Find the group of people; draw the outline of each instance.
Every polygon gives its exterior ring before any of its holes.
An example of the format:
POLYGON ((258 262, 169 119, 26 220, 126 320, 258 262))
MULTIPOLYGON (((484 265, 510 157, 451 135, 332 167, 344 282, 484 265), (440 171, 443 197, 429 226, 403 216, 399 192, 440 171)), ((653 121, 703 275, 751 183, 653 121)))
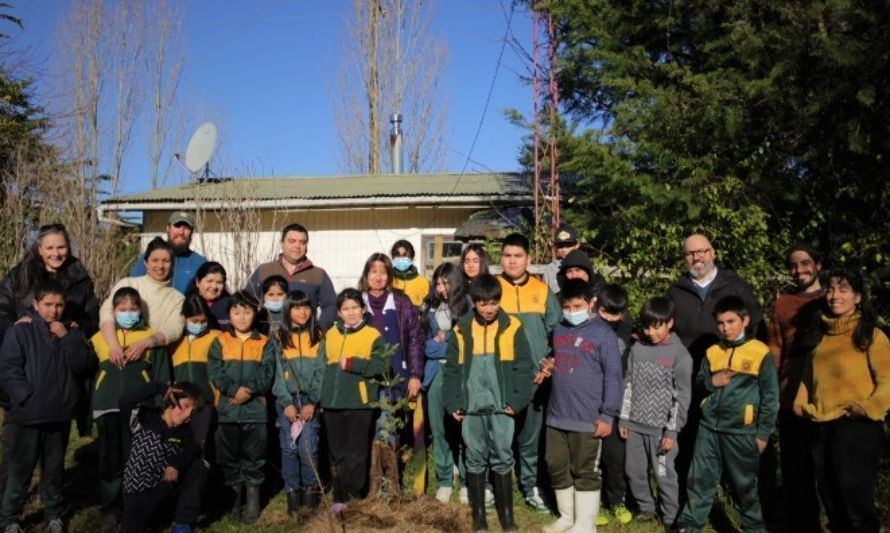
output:
POLYGON ((404 239, 367 259, 356 287, 336 292, 327 273, 308 259, 309 232, 297 223, 282 229, 279 257, 258 267, 243 289, 229 294, 225 268, 190 249, 194 219, 186 212, 171 215, 165 239, 157 237, 100 306, 87 271, 71 254, 64 226, 43 226, 25 259, 8 273, 0 289, 0 385, 5 411, 2 439, 0 526, 17 533, 35 465, 41 464, 40 496, 50 531, 65 531, 61 477, 72 420, 82 434, 97 433, 102 530, 147 531, 172 521, 171 532, 192 531, 214 475, 227 487, 231 517, 251 524, 259 518, 268 450, 278 444, 288 512, 297 520, 316 509, 330 478, 331 512, 341 513, 359 497, 399 498, 407 456, 416 474, 408 491, 420 498, 426 490, 426 443, 432 443, 437 501, 469 504, 475 531, 487 529, 487 511, 494 506, 502 530, 517 530, 512 500, 514 473, 526 505, 540 513, 559 513, 546 531, 595 531, 597 525, 658 519, 667 530, 697 531, 704 528, 722 478, 730 487, 745 531, 767 530, 760 503, 782 510, 789 530, 820 531, 820 500, 833 531, 879 531, 874 484, 885 437, 883 422, 890 405, 890 349, 859 273, 840 269, 823 274, 821 255, 809 245, 794 246, 787 256, 794 289, 777 297, 768 325, 750 288, 736 273, 715 265, 716 251, 704 235, 692 235, 682 244, 687 270, 664 294, 647 299, 633 321, 626 291, 597 274, 573 227, 557 228, 554 259, 540 279, 530 273, 529 239, 514 232, 500 244, 500 274, 492 275, 485 247, 469 243, 457 263, 441 263, 428 281, 414 263, 415 249, 404 239), (777 426, 782 474, 779 495, 763 490, 760 454, 774 454, 777 426), (320 454, 326 455, 331 472, 323 471, 320 454))

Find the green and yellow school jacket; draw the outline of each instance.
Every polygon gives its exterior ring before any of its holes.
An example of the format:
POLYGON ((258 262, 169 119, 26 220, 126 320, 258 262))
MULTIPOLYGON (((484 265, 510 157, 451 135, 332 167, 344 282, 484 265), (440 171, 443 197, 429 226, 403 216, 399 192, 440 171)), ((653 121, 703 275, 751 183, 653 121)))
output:
POLYGON ((325 341, 320 352, 325 367, 321 389, 320 403, 323 408, 336 409, 371 409, 369 403, 377 399, 379 386, 371 379, 383 375, 387 370, 389 365, 384 358, 385 341, 378 331, 364 321, 355 329, 347 329, 339 320, 326 332, 325 341), (344 358, 351 358, 351 369, 346 371, 340 369, 340 361, 344 358))
POLYGON ((265 335, 252 331, 244 340, 233 332, 222 332, 211 343, 208 365, 210 382, 218 395, 216 404, 220 423, 266 423, 267 418, 265 393, 269 391, 274 378, 275 366, 275 347, 265 335), (251 398, 242 405, 233 405, 229 402, 242 385, 251 391, 251 398))
POLYGON ((447 353, 443 376, 443 395, 446 412, 452 413, 458 410, 467 411, 469 404, 469 396, 474 392, 468 388, 467 383, 475 356, 494 354, 495 365, 500 395, 505 407, 509 406, 517 413, 527 406, 534 394, 534 366, 524 328, 519 319, 500 311, 492 324, 482 324, 473 312, 468 314, 453 328, 454 334, 448 340, 447 353))
POLYGON ((430 289, 430 283, 425 277, 419 274, 416 267, 412 266, 408 271, 404 272, 395 271, 394 275, 393 284, 394 288, 403 292, 407 295, 415 307, 420 307, 428 294, 430 289))
POLYGON ((211 344, 221 332, 217 330, 206 330, 202 334, 194 337, 186 335, 170 347, 174 380, 178 382, 186 381, 194 383, 201 388, 205 402, 209 405, 215 404, 218 393, 212 389, 209 376, 208 363, 211 344))
MULTIPOLYGON (((120 370, 110 362, 110 349, 100 331, 90 339, 99 360, 99 368, 95 377, 92 394, 91 405, 95 418, 107 412, 119 412, 119 399, 123 394, 147 382, 154 381, 168 382, 170 378, 170 370, 167 354, 165 348, 155 348, 147 350, 140 360, 130 362, 120 370)), ((130 330, 116 329, 117 340, 122 348, 154 335, 156 331, 141 322, 130 330)))
POLYGON ((540 361, 550 353, 550 336, 553 329, 562 318, 562 310, 556 297, 550 290, 546 283, 528 273, 524 282, 517 283, 501 274, 497 277, 502 287, 501 309, 508 314, 517 317, 520 321, 528 341, 531 355, 536 368, 540 361))
POLYGON ((707 351, 697 377, 697 385, 709 393, 701 403, 702 412, 701 425, 714 431, 737 434, 753 434, 759 439, 768 440, 774 429, 778 410, 779 387, 775 362, 766 345, 758 340, 751 338, 735 342, 724 341, 711 346, 707 351), (728 369, 737 372, 725 387, 715 388, 712 382, 713 374, 728 369))
POLYGON ((321 384, 325 369, 324 361, 319 352, 324 339, 319 338, 316 344, 312 346, 310 331, 306 328, 298 328, 290 332, 292 348, 284 348, 277 339, 273 341, 276 345, 276 372, 272 390, 278 405, 283 408, 294 404, 293 397, 304 393, 308 398, 308 402, 314 405, 318 403, 320 398, 321 384))

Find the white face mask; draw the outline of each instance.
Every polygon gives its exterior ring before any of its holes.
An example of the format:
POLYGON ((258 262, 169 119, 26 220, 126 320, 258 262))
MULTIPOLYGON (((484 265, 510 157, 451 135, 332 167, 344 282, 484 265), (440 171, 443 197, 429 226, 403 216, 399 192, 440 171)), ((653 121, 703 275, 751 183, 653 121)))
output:
POLYGON ((583 309, 578 311, 574 312, 563 311, 563 316, 566 321, 570 324, 576 326, 581 324, 589 319, 590 315, 588 309, 583 309))

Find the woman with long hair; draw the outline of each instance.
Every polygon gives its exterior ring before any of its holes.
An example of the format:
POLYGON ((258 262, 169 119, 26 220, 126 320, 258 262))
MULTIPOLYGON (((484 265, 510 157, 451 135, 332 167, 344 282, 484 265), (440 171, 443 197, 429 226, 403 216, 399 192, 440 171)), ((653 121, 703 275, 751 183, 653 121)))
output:
POLYGON ((490 259, 482 244, 478 243, 471 243, 466 246, 462 252, 460 258, 460 265, 464 280, 464 284, 468 286, 480 275, 489 274, 489 265, 490 259))
POLYGON ((209 261, 202 264, 198 269, 185 295, 186 297, 197 295, 203 299, 210 311, 209 320, 209 329, 227 330, 231 327, 228 315, 228 309, 231 298, 227 290, 227 274, 225 269, 219 262, 209 261))
POLYGON ((438 483, 436 499, 446 504, 450 501, 454 483, 453 472, 455 463, 459 466, 461 499, 466 500, 466 491, 464 481, 465 472, 462 457, 460 427, 450 415, 445 412, 442 391, 442 368, 446 359, 447 344, 454 326, 471 308, 460 268, 447 262, 438 266, 433 274, 433 289, 425 300, 422 321, 426 335, 425 354, 426 358, 423 385, 427 392, 428 416, 434 450, 435 472, 438 483))
POLYGON ((850 531, 877 532, 880 528, 880 520, 875 503, 875 484, 879 461, 884 448, 884 419, 890 407, 890 342, 884 332, 877 327, 877 315, 869 300, 865 285, 859 273, 849 270, 836 270, 829 273, 825 301, 825 312, 810 344, 815 346, 808 359, 794 405, 794 412, 813 421, 815 429, 813 456, 818 490, 832 531, 850 531))

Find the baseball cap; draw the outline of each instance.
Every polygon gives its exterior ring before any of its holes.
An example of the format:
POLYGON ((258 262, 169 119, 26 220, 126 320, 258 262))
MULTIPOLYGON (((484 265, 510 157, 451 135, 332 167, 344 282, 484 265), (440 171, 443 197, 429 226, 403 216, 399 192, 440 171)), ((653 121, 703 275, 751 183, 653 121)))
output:
POLYGON ((195 225, 195 221, 193 216, 188 213, 184 211, 177 211, 172 214, 169 219, 168 223, 171 225, 175 225, 181 223, 186 223, 190 228, 194 229, 195 225))
POLYGON ((568 225, 561 225, 557 230, 555 234, 555 245, 568 244, 573 244, 578 242, 577 233, 573 227, 568 225))

